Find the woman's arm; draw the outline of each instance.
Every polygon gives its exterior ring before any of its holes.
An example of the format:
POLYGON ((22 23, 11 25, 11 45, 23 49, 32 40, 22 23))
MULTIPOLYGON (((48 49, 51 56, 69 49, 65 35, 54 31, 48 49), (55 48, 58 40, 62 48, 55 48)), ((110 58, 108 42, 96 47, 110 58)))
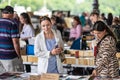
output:
POLYGON ((37 57, 48 58, 50 57, 50 50, 49 52, 46 48, 45 42, 44 44, 44 39, 40 38, 42 37, 38 35, 39 36, 36 36, 34 44, 34 52, 37 57))

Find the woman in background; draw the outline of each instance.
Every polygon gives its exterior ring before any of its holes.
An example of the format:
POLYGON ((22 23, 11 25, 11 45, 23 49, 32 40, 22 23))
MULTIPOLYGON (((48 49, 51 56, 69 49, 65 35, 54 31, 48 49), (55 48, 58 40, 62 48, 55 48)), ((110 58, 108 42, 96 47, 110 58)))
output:
MULTIPOLYGON (((20 16, 20 20, 21 24, 20 28, 22 28, 22 32, 21 30, 20 35, 21 40, 25 41, 27 45, 28 43, 28 39, 29 39, 35 36, 35 32, 31 21, 30 17, 28 13, 21 13, 20 16)), ((25 67, 26 65, 26 72, 31 72, 31 68, 29 64, 27 65, 26 63, 25 67)))
POLYGON ((61 35, 59 31, 57 30, 52 29, 52 26, 50 18, 49 18, 46 16, 44 16, 40 21, 41 26, 42 30, 36 37, 34 47, 35 54, 38 58, 38 72, 39 74, 46 73, 61 73, 63 72, 63 68, 61 62, 61 58, 60 60, 59 54, 62 52, 63 48, 63 43, 61 35))
POLYGON ((80 20, 78 16, 74 16, 73 19, 73 23, 72 24, 73 26, 70 30, 70 35, 69 39, 72 40, 70 39, 74 40, 79 38, 80 36, 81 38, 82 32, 82 28, 80 20))
POLYGON ((21 26, 22 30, 20 34, 20 38, 26 42, 27 45, 28 43, 28 39, 35 36, 35 32, 33 26, 29 15, 27 14, 29 13, 21 13, 20 16, 20 20, 21 24, 20 28, 21 26))
POLYGON ((112 78, 120 76, 119 75, 119 68, 118 61, 116 57, 116 52, 117 54, 116 47, 116 39, 113 33, 112 32, 105 23, 101 21, 97 21, 93 26, 93 32, 95 36, 97 44, 95 45, 97 45, 96 50, 95 62, 96 68, 93 70, 92 75, 93 76, 109 77, 113 77, 112 78))

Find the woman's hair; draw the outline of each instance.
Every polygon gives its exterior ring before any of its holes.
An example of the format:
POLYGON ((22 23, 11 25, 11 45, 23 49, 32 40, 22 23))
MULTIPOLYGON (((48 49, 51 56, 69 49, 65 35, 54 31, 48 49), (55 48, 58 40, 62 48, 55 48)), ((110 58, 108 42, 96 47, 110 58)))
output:
POLYGON ((50 19, 57 21, 56 20, 56 16, 52 15, 50 19))
POLYGON ((81 23, 79 16, 75 16, 72 18, 78 22, 78 24, 82 24, 81 23))
POLYGON ((23 13, 19 14, 25 19, 26 24, 32 24, 31 19, 28 13, 23 13))
POLYGON ((106 24, 102 21, 96 21, 94 25, 93 24, 93 29, 91 30, 95 31, 94 30, 98 31, 102 31, 106 30, 106 32, 110 35, 116 40, 116 38, 114 34, 106 24))
MULTIPOLYGON (((21 13, 20 16, 21 16, 25 19, 25 23, 31 25, 34 30, 31 20, 31 18, 28 13, 21 13)), ((20 25, 23 26, 23 24, 20 25)))
POLYGON ((41 23, 41 22, 47 20, 51 23, 51 19, 50 18, 46 16, 42 16, 40 19, 40 25, 41 23))

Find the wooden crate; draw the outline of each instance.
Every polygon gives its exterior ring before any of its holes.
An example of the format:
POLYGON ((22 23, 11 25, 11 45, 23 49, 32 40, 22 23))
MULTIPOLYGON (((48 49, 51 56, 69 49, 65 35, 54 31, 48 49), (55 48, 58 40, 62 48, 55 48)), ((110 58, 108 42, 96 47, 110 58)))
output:
POLYGON ((26 55, 26 45, 25 47, 21 47, 20 50, 20 54, 22 55, 26 55))

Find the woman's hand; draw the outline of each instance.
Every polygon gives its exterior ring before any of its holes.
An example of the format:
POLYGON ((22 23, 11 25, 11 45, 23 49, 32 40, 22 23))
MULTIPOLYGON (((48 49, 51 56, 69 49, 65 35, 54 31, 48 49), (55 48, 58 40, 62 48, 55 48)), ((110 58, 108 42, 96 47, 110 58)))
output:
POLYGON ((62 52, 62 48, 56 48, 52 50, 51 53, 52 55, 56 55, 62 52))
POLYGON ((92 76, 97 76, 97 74, 96 70, 93 70, 91 77, 92 76))

